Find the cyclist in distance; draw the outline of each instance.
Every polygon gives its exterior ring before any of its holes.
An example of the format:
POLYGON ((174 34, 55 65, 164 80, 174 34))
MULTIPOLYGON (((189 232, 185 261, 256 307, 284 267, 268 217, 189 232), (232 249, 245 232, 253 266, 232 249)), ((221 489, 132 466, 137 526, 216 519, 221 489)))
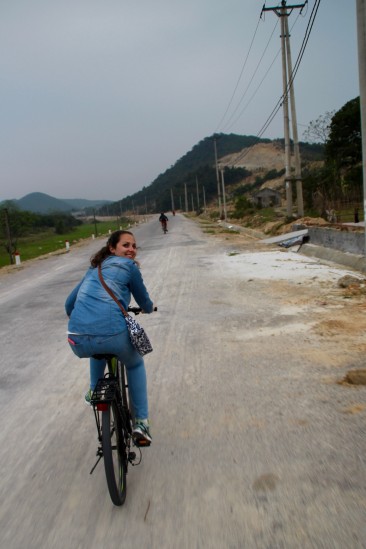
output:
POLYGON ((136 243, 133 233, 123 230, 119 230, 112 233, 103 247, 90 258, 91 265, 83 278, 70 294, 65 303, 66 312, 69 317, 68 328, 68 341, 74 354, 80 358, 90 358, 90 388, 85 396, 86 403, 90 404, 91 396, 99 378, 103 378, 106 361, 93 358, 93 355, 114 354, 125 364, 126 368, 131 400, 135 416, 133 435, 137 441, 145 440, 151 444, 152 438, 149 430, 147 384, 144 360, 131 343, 125 320, 121 310, 102 285, 98 276, 98 266, 100 265, 106 283, 112 290, 127 311, 132 296, 145 313, 151 313, 154 307, 143 281, 138 265, 135 261, 136 253, 136 243))
POLYGON ((168 230, 167 227, 168 218, 165 214, 164 212, 161 212, 159 219, 160 223, 161 221, 162 229, 167 231, 168 230))

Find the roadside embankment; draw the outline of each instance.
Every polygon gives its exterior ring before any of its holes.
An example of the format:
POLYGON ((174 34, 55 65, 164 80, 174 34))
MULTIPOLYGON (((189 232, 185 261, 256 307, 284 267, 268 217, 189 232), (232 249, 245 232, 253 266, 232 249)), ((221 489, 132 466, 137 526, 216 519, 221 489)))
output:
POLYGON ((299 246, 297 251, 304 255, 325 261, 343 265, 361 272, 366 272, 365 237, 363 227, 361 223, 356 226, 354 224, 318 227, 311 226, 307 227, 296 224, 296 228, 301 226, 302 229, 286 233, 272 237, 264 237, 264 234, 238 225, 226 223, 226 227, 258 239, 265 244, 279 244, 294 237, 309 236, 309 241, 299 246))

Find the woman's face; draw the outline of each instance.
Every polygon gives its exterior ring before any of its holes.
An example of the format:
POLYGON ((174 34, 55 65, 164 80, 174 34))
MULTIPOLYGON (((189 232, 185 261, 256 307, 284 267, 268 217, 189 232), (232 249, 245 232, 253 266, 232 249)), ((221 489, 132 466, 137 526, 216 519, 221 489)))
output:
POLYGON ((119 257, 125 257, 129 258, 133 260, 136 256, 136 243, 135 239, 132 235, 128 234, 122 234, 115 248, 110 247, 110 252, 119 257))

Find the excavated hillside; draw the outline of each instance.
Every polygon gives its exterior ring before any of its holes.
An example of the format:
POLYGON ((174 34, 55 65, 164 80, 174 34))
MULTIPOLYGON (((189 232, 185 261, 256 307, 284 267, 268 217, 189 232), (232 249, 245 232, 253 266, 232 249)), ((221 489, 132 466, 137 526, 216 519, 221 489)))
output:
POLYGON ((277 143, 259 143, 251 147, 243 149, 239 152, 220 158, 220 164, 224 166, 233 167, 233 166, 245 168, 251 171, 258 171, 275 169, 279 170, 284 167, 284 152, 282 147, 277 143))
MULTIPOLYGON (((269 143, 259 143, 251 147, 245 148, 238 152, 219 158, 220 166, 231 167, 238 167, 245 168, 253 173, 246 179, 244 183, 253 183, 257 176, 261 177, 270 171, 275 170, 279 171, 284 169, 284 150, 281 143, 276 141, 269 143)), ((271 179, 263 183, 258 189, 267 188, 282 190, 284 186, 284 176, 275 179, 271 179)), ((322 161, 313 161, 311 163, 312 167, 321 165, 322 161)), ((291 165, 294 166, 294 159, 292 155, 291 160, 291 165)))

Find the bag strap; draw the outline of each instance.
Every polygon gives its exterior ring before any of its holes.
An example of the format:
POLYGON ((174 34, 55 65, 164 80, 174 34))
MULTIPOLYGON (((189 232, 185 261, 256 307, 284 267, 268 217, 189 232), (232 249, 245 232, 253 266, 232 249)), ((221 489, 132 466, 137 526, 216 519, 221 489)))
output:
POLYGON ((112 298, 117 304, 121 310, 124 316, 129 316, 128 314, 122 305, 113 292, 108 286, 105 282, 103 276, 102 277, 101 267, 102 266, 98 265, 98 275, 101 283, 105 289, 112 298))

